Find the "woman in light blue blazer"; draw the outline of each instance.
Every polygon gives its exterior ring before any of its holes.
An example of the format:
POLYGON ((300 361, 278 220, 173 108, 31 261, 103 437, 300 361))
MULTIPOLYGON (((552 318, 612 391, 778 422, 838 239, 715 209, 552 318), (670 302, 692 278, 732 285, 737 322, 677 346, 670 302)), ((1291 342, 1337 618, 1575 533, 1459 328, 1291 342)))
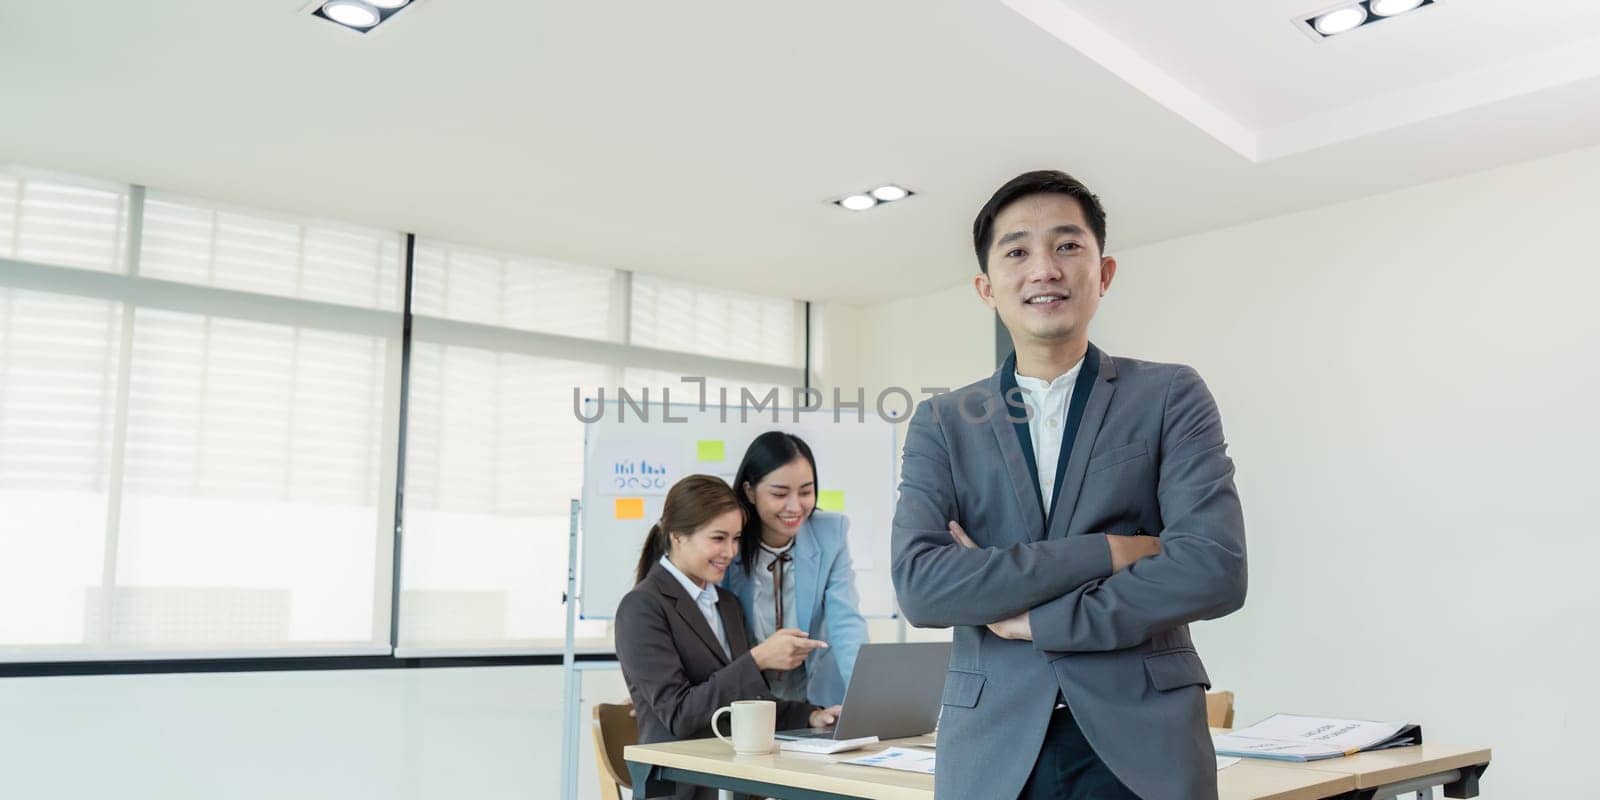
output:
POLYGON ((809 446, 797 436, 775 431, 759 435, 747 449, 733 483, 745 513, 745 525, 740 544, 740 555, 730 567, 723 585, 739 597, 750 632, 759 642, 781 629, 794 629, 829 645, 814 651, 801 667, 783 672, 764 672, 775 698, 807 701, 827 708, 842 703, 859 647, 867 638, 867 625, 861 613, 847 537, 848 519, 842 514, 816 510, 817 467, 809 446))

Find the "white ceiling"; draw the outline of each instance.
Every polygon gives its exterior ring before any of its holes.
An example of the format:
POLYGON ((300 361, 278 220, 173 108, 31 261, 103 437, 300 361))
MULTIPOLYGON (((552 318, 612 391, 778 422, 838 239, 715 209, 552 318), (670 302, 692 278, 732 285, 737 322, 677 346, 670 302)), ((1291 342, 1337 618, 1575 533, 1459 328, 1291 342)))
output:
POLYGON ((1515 96, 1600 77, 1600 4, 1589 0, 1542 0, 1532 3, 1497 0, 1441 0, 1332 38, 1309 35, 1303 21, 1324 11, 1354 3, 1329 0, 1214 0, 1207 2, 1130 3, 1123 0, 1003 0, 1010 7, 1253 161, 1272 159, 1494 103, 1515 96))
POLYGON ((1288 21, 1318 7, 1273 0, 1072 0, 827 0, 781 5, 720 0, 590 3, 537 0, 423 0, 365 40, 301 13, 303 0, 144 0, 138 3, 46 3, 0 0, 0 161, 134 182, 256 207, 317 214, 509 250, 803 298, 866 303, 951 285, 974 271, 968 240, 972 214, 1000 182, 1027 168, 1062 167, 1084 178, 1108 203, 1112 250, 1286 213, 1600 142, 1600 79, 1586 72, 1598 3, 1455 0, 1329 42, 1313 43, 1288 21), (922 194, 867 213, 842 212, 829 198, 895 180, 922 194), (1098 37, 1069 44, 1032 20, 1064 8, 1098 37), (1203 7, 1217 7, 1210 41, 1182 37, 1203 7))

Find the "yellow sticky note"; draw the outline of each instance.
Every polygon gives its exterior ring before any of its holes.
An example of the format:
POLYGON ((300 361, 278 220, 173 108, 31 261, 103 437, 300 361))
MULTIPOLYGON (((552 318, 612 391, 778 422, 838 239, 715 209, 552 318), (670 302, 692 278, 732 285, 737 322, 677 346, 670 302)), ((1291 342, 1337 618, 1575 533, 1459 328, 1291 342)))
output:
POLYGON ((817 495, 816 508, 828 511, 841 512, 845 511, 845 493, 841 490, 820 490, 817 495))
POLYGON ((644 498, 615 498, 614 510, 615 518, 619 520, 632 520, 644 518, 644 498))
POLYGON ((697 445, 697 460, 703 462, 721 462, 725 460, 725 442, 721 440, 698 440, 697 445))

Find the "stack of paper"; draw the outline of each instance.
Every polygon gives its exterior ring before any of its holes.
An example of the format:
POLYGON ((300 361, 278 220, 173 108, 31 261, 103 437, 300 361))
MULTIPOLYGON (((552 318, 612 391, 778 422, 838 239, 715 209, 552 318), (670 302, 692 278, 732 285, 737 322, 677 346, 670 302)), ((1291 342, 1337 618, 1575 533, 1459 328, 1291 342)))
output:
POLYGON ((1220 755, 1303 762, 1340 757, 1366 751, 1421 744, 1422 732, 1419 725, 1334 719, 1278 714, 1249 727, 1213 736, 1216 753, 1220 755))
POLYGON ((830 754, 857 749, 869 744, 873 744, 879 742, 879 736, 869 736, 845 740, 813 738, 783 741, 780 746, 781 750, 817 754, 830 754))

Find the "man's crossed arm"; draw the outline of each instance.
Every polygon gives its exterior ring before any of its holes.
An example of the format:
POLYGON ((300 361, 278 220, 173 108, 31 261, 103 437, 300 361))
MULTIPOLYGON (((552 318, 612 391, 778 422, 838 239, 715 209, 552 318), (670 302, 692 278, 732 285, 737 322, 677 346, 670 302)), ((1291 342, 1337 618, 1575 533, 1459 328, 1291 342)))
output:
POLYGON ((894 521, 892 573, 903 613, 918 626, 985 625, 1004 637, 1031 639, 1037 649, 1055 651, 1101 651, 1134 647, 1160 632, 1189 622, 1225 615, 1242 606, 1246 589, 1246 558, 1242 516, 1215 402, 1197 374, 1187 367, 1176 370, 1165 400, 1157 496, 1165 526, 1158 539, 1089 534, 995 548, 976 548, 956 521, 954 478, 942 432, 926 401, 911 420, 904 450, 901 494, 894 521))

